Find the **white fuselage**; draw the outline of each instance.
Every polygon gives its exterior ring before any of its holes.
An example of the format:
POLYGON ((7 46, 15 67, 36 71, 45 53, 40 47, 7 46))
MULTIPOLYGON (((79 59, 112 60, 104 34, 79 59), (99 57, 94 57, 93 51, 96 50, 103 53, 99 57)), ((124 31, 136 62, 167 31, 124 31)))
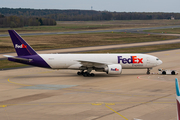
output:
MULTIPOLYGON (((79 69, 82 65, 80 61, 86 61, 91 62, 102 63, 105 65, 116 64, 120 64, 122 67, 122 69, 142 69, 151 68, 161 64, 163 62, 154 56, 145 54, 39 54, 46 62, 52 69, 79 69)), ((98 66, 101 67, 103 66, 98 66)))

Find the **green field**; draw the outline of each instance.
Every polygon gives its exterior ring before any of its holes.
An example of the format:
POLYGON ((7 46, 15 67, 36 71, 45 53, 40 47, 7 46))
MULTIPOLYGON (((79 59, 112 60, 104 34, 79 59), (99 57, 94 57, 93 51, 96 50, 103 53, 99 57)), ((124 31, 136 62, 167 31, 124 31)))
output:
POLYGON ((114 29, 135 28, 150 27, 165 26, 174 25, 178 25, 180 24, 180 20, 114 20, 110 21, 57 21, 57 25, 55 26, 28 26, 20 28, 0 28, 0 34, 8 34, 7 30, 12 29, 16 30, 19 33, 28 33, 45 32, 52 32, 69 31, 74 31, 89 30, 106 29, 114 29))
POLYGON ((20 63, 13 62, 6 60, 0 60, 0 70, 10 68, 23 67, 27 66, 29 65, 25 65, 20 63))
POLYGON ((12 29, 16 30, 19 33, 29 33, 44 32, 55 32, 64 31, 62 32, 67 31, 83 30, 99 29, 111 28, 114 26, 108 25, 71 25, 67 24, 66 26, 66 24, 64 25, 48 26, 30 26, 19 28, 0 28, 0 33, 3 34, 8 34, 7 30, 12 29))
MULTIPOLYGON (((94 46, 103 45, 122 44, 128 43, 147 42, 164 40, 175 39, 179 37, 174 36, 154 35, 143 34, 127 33, 117 33, 113 32, 115 33, 98 33, 80 34, 76 34, 58 35, 54 35, 34 36, 24 36, 23 38, 36 50, 55 49, 68 48, 77 47, 94 46)), ((15 52, 10 37, 0 37, 0 53, 11 52, 15 52)))
POLYGON ((148 46, 138 47, 126 48, 116 49, 104 50, 96 51, 84 52, 87 53, 140 53, 153 52, 167 50, 176 49, 180 49, 180 43, 174 43, 176 44, 170 44, 158 45, 148 46))

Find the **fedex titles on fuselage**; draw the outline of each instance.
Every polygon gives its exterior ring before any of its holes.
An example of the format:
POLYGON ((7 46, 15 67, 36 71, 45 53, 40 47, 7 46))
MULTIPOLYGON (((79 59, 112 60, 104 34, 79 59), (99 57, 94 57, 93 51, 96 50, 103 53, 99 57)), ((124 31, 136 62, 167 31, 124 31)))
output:
POLYGON ((124 58, 121 56, 117 56, 118 60, 118 63, 129 64, 143 64, 143 58, 137 58, 137 56, 130 56, 130 58, 124 58))

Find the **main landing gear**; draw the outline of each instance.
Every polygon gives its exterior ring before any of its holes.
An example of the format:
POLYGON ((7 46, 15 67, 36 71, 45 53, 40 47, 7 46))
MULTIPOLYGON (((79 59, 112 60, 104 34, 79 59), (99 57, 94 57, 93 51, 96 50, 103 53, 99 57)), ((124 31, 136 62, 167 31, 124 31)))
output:
POLYGON ((147 74, 150 74, 150 68, 147 68, 147 74))
POLYGON ((85 77, 90 77, 91 76, 92 77, 96 75, 94 73, 90 73, 89 71, 84 72, 84 70, 80 71, 82 72, 77 72, 78 75, 83 75, 85 77))

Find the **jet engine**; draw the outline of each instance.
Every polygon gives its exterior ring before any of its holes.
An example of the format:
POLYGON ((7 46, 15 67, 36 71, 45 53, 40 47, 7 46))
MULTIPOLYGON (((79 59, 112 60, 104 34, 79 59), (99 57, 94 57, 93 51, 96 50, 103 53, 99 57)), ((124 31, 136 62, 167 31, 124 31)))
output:
POLYGON ((122 66, 119 64, 111 64, 113 65, 109 65, 103 70, 108 74, 121 74, 122 70, 122 66))

